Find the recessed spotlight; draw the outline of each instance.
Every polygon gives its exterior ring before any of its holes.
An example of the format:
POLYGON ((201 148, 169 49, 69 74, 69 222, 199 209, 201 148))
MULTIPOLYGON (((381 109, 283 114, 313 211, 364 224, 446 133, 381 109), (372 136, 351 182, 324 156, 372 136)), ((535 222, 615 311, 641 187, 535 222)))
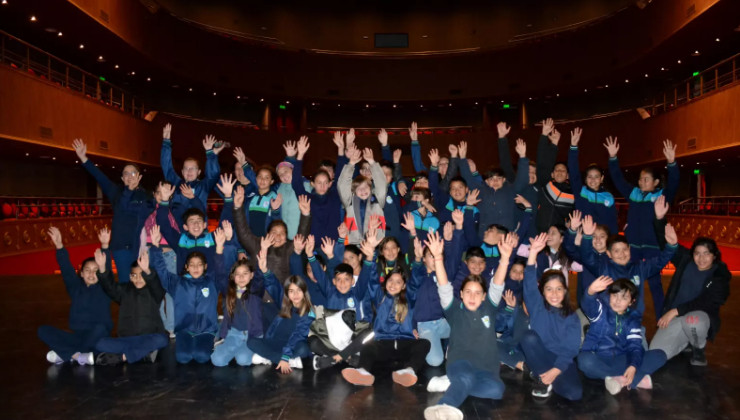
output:
POLYGON ((265 100, 262 98, 261 97, 260 102, 263 102, 265 100))
POLYGON ((60 30, 60 32, 58 32, 57 36, 59 37, 63 36, 63 34, 60 30))
POLYGON ((115 70, 116 69, 119 69, 119 65, 115 64, 117 65, 114 65, 115 70))
POLYGON ((584 92, 588 92, 588 89, 586 88, 585 87, 584 92))
POLYGON ((721 158, 716 159, 719 161, 721 161, 721 158))
POLYGON ((502 103, 504 103, 504 100, 499 101, 502 103))
POLYGON ((2 4, 5 5, 9 4, 8 3, 8 1, 6 0, 2 0, 2 4))
POLYGON ((395 104, 393 104, 393 108, 396 108, 398 106, 395 104))
POLYGON ((677 64, 681 64, 681 60, 679 58, 677 61, 677 64))
POLYGON ((663 67, 660 68, 661 71, 665 71, 665 68, 663 67))
POLYGON ((35 16, 36 15, 32 15, 30 18, 31 23, 32 22, 36 22, 37 20, 35 16))
POLYGON ((79 47, 79 49, 84 49, 85 48, 84 44, 80 44, 79 47))
POLYGON ((75 160, 75 163, 79 163, 79 161, 77 160, 75 160))
POLYGON ((52 160, 56 160, 56 157, 52 157, 52 160))
POLYGON ((241 96, 239 95, 238 94, 236 98, 238 99, 241 99, 241 96))
POLYGON ((531 100, 534 98, 530 97, 527 99, 531 100))
POLYGON ((315 106, 315 102, 312 102, 311 105, 314 106, 315 106))
POLYGON ((425 106, 422 104, 420 104, 420 108, 423 108, 425 106))
POLYGON ((290 101, 286 101, 285 104, 290 104, 290 101))
POLYGON ((428 38, 428 35, 422 35, 421 37, 425 39, 428 38))
POLYGON ((113 166, 110 168, 115 169, 115 165, 111 165, 113 166))
POLYGON ((644 77, 647 77, 645 78, 649 77, 648 73, 646 73, 645 72, 644 77))
POLYGON ((366 104, 366 108, 369 108, 370 107, 369 104, 366 104))
POLYGON ((610 86, 607 84, 603 87, 607 88, 610 86))
POLYGON ((135 75, 136 74, 134 70, 133 72, 132 70, 131 75, 135 75))
POLYGON ((716 42, 720 42, 720 38, 716 38, 715 40, 716 42))
POLYGON ((103 56, 101 54, 97 59, 98 62, 105 62, 105 60, 103 56))
POLYGON ((341 107, 341 104, 337 104, 338 107, 341 107))
POLYGON ((625 79, 625 83, 629 83, 629 79, 625 79))
POLYGON ((151 78, 149 77, 148 76, 146 80, 149 82, 151 81, 151 78))
POLYGON ((449 103, 448 106, 451 107, 452 105, 452 103, 449 103))
POLYGON ((476 100, 475 105, 478 105, 478 102, 476 100))
POLYGON ((361 38, 365 39, 369 39, 369 36, 365 35, 361 38))
POLYGON ((189 88, 188 91, 191 92, 194 90, 191 88, 189 88))
POLYGON ((559 97, 560 96, 559 93, 556 93, 556 97, 559 97))
POLYGON ((699 56, 700 54, 699 50, 695 50, 692 54, 692 56, 699 56))
POLYGON ((25 156, 29 156, 30 154, 29 153, 25 153, 25 156))
POLYGON ((217 94, 218 93, 214 91, 213 94, 213 96, 216 96, 217 94))

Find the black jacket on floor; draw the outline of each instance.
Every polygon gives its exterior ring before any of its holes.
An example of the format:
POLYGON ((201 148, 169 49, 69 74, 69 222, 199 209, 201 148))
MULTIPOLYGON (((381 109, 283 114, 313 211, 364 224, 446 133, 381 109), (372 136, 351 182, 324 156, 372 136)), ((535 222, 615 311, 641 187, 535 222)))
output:
POLYGON ((105 293, 113 300, 119 304, 118 337, 124 337, 160 333, 166 333, 159 312, 159 308, 165 292, 155 271, 150 268, 150 274, 141 273, 146 283, 141 289, 137 289, 132 282, 120 284, 114 281, 112 272, 109 270, 104 273, 97 272, 98 280, 105 293))

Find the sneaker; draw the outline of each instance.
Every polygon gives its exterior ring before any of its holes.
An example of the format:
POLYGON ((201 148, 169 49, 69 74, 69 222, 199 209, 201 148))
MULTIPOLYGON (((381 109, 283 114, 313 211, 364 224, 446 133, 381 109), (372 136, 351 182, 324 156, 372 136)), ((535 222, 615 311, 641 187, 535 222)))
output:
POLYGON ((463 420, 463 415, 462 411, 455 407, 443 404, 438 404, 440 405, 430 406, 424 410, 424 418, 427 420, 463 420))
POLYGON ((350 355, 345 361, 348 365, 354 368, 359 368, 360 359, 359 355, 350 355))
POLYGON ((146 356, 145 356, 143 360, 151 363, 155 363, 158 354, 158 350, 155 350, 151 352, 146 356))
POLYGON ((608 392, 612 395, 618 394, 625 385, 625 378, 622 376, 613 376, 615 377, 606 376, 604 382, 605 380, 605 386, 608 392))
POLYGON ((174 331, 168 331, 169 335, 169 339, 174 340, 176 339, 176 335, 174 331))
POLYGON ((295 369, 303 369, 303 364, 301 358, 296 357, 294 358, 290 358, 289 361, 289 367, 295 369))
POLYGON ((443 375, 445 376, 432 377, 429 382, 427 386, 427 392, 446 392, 450 385, 449 379, 447 375, 443 375))
POLYGON ((62 359, 52 350, 47 353, 46 358, 50 363, 56 364, 60 364, 64 363, 64 360, 62 359))
POLYGON ((650 375, 645 375, 639 383, 637 384, 637 388, 644 389, 653 389, 653 384, 652 379, 650 375))
POLYGON ((415 384, 418 379, 413 369, 411 368, 401 369, 393 372, 392 377, 393 381, 405 387, 409 387, 415 384))
POLYGON ((692 355, 690 360, 690 364, 694 366, 707 366, 708 363, 705 354, 704 348, 692 347, 692 355))
POLYGON ((93 354, 92 352, 88 352, 86 353, 80 353, 76 359, 75 360, 81 365, 94 365, 94 359, 93 354))
POLYGON ((120 354, 101 352, 103 353, 99 353, 95 361, 95 364, 103 366, 111 366, 123 363, 122 357, 120 354))
POLYGON ((373 385, 374 381, 374 376, 368 372, 363 368, 356 369, 354 368, 346 368, 342 370, 342 374, 343 378, 354 385, 369 386, 373 385))
POLYGON ((693 346, 690 344, 689 344, 680 352, 685 353, 692 353, 693 349, 693 346))
POLYGON ((551 394, 552 384, 546 385, 542 382, 541 378, 538 377, 535 382, 532 389, 532 396, 540 398, 548 398, 551 394))
POLYGON ((261 356, 256 353, 254 353, 252 359, 252 365, 271 365, 272 363, 271 361, 261 356))
POLYGON ((323 356, 315 355, 312 360, 312 363, 314 370, 319 370, 327 368, 333 366, 335 363, 333 357, 329 356, 323 356))

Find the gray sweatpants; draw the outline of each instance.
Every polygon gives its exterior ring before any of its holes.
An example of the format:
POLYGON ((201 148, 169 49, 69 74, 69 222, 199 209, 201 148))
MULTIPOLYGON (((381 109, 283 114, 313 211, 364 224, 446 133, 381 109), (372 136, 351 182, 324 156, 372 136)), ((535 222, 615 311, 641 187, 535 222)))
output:
POLYGON ((710 320, 707 314, 702 311, 694 311, 688 313, 683 316, 678 316, 673 319, 666 328, 658 329, 650 345, 650 350, 658 349, 662 350, 666 353, 667 359, 671 359, 685 349, 689 343, 696 348, 704 348, 706 344, 708 331, 710 326, 710 320))

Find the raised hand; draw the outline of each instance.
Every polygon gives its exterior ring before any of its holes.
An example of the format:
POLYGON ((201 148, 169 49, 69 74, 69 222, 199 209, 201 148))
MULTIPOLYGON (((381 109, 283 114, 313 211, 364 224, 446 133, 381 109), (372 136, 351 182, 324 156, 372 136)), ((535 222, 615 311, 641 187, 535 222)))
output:
POLYGON ((267 248, 262 248, 257 255, 258 264, 258 268, 264 273, 268 273, 267 258, 267 248))
POLYGON ((328 259, 332 259, 334 256, 334 251, 335 241, 333 240, 329 237, 322 237, 321 240, 321 248, 322 252, 326 255, 328 259))
POLYGON ((542 135, 549 136, 552 131, 553 131, 554 127, 554 122, 552 118, 548 118, 542 121, 542 135))
POLYGON ((570 229, 573 231, 577 231, 581 224, 582 219, 582 215, 581 211, 577 210, 575 210, 569 215, 570 221, 570 229))
POLYGON ((348 148, 350 145, 354 145, 354 142, 356 137, 354 128, 350 128, 347 133, 346 136, 346 144, 348 148))
POLYGON ((362 152, 353 145, 349 146, 348 146, 346 153, 346 157, 349 159, 349 163, 352 165, 356 165, 358 163, 362 160, 362 152))
POLYGON ((372 149, 368 148, 365 148, 362 154, 365 161, 372 165, 375 161, 374 159, 374 155, 372 149))
POLYGON ((56 227, 52 226, 48 229, 47 234, 54 245, 56 249, 62 249, 63 247, 63 243, 62 236, 60 230, 56 227))
POLYGON ((296 156, 297 152, 297 146, 295 141, 293 141, 287 140, 283 146, 284 149, 287 157, 292 157, 296 156))
POLYGON ((656 219, 660 220, 665 217, 669 209, 669 204, 667 203, 664 195, 660 195, 654 204, 656 219))
POLYGON ((149 232, 150 236, 151 244, 156 247, 159 247, 162 237, 159 225, 153 225, 149 232))
POLYGON ((225 198, 230 198, 233 192, 233 188, 237 181, 232 175, 231 173, 225 173, 220 176, 220 183, 216 186, 223 194, 225 198))
POLYGON ((244 202, 245 194, 244 188, 241 186, 237 186, 234 196, 234 210, 238 209, 242 207, 244 202))
POLYGON ((144 249, 140 254, 137 260, 137 264, 145 274, 150 274, 150 267, 149 254, 148 250, 144 249))
POLYGON ((665 226, 665 238, 666 242, 670 245, 676 245, 678 242, 677 238, 677 234, 673 226, 669 223, 665 226))
POLYGON ((195 194, 193 189, 187 184, 186 183, 182 183, 179 188, 183 196, 188 199, 191 200, 195 198, 195 194))
POLYGON ((241 147, 235 147, 233 153, 233 155, 237 161, 239 165, 239 166, 243 166, 246 161, 246 157, 241 147))
POLYGON ((617 141, 617 137, 608 136, 606 139, 606 143, 604 143, 604 146, 607 150, 610 158, 612 157, 616 157, 619 150, 619 145, 617 141))
POLYGON ((571 130, 571 146, 578 146, 582 132, 582 129, 579 127, 577 127, 573 130, 571 130))
POLYGON ((305 248, 306 244, 306 239, 303 235, 299 234, 296 234, 293 239, 294 252, 297 254, 301 254, 305 248))
POLYGON ((547 233, 543 232, 533 238, 529 239, 531 244, 529 253, 530 257, 530 262, 532 259, 533 255, 535 260, 538 253, 545 248, 547 240, 547 233))
POLYGON ((559 131, 557 129, 553 129, 549 136, 548 137, 551 142, 552 143, 556 146, 558 145, 561 135, 559 131))
POLYGON ((383 128, 382 127, 378 134, 378 140, 380 143, 382 147, 387 146, 388 142, 388 135, 385 129, 383 128))
POLYGON ((159 185, 160 194, 162 199, 162 201, 170 201, 175 191, 175 189, 174 185, 168 183, 166 184, 160 182, 159 185))
POLYGON ((171 131, 172 125, 169 123, 168 123, 164 126, 163 131, 163 139, 171 139, 171 131))
POLYGON ((278 193, 275 198, 274 198, 270 201, 270 205, 272 210, 277 210, 281 207, 283 199, 281 193, 278 193))
POLYGON ((397 185, 398 192, 401 197, 405 197, 407 192, 408 192, 408 187, 406 183, 407 182, 398 182, 397 185))
POLYGON ((457 158, 458 156, 459 151, 457 145, 451 144, 448 146, 448 150, 451 156, 451 158, 457 158))
POLYGON ((227 220, 222 220, 221 225, 225 234, 226 240, 228 241, 232 239, 233 235, 233 227, 231 223, 227 220))
POLYGON ((521 195, 517 194, 514 200, 516 202, 515 203, 523 205, 526 208, 531 208, 532 206, 530 202, 525 198, 521 195))
POLYGON ((455 209, 451 214, 452 220, 457 228, 458 229, 462 229, 464 222, 464 212, 459 209, 455 209))
POLYGON ((202 142, 203 147, 206 151, 211 150, 212 150, 216 142, 216 139, 214 135, 206 135, 202 142))
POLYGON ((301 136, 297 144, 297 160, 303 160, 303 158, 310 147, 307 136, 301 136))
POLYGON ((479 189, 474 189, 469 191, 466 200, 466 204, 469 206, 475 206, 482 201, 478 198, 480 193, 479 189))
POLYGON ((349 232, 349 228, 347 226, 343 221, 337 228, 338 236, 340 238, 346 238, 349 232))
POLYGON ((587 291, 589 295, 594 295, 603 291, 611 284, 613 283, 613 279, 608 276, 600 276, 592 282, 587 291))
POLYGON ((518 237, 509 233, 504 236, 500 238, 498 246, 499 251, 502 260, 508 260, 512 254, 513 250, 516 246, 518 237))
POLYGON ((497 125, 497 129, 499 138, 505 138, 508 134, 510 131, 511 127, 507 127, 507 124, 504 122, 499 122, 497 125))
POLYGON ((401 226, 409 231, 412 236, 416 236, 416 231, 414 218, 412 214, 408 211, 404 216, 404 220, 401 226))
POLYGON ((74 139, 72 146, 81 163, 85 163, 88 159, 86 155, 87 151, 87 147, 85 143, 82 139, 74 139))
POLYGON ((418 262, 422 261, 423 257, 423 247, 422 243, 417 236, 414 239, 414 250, 415 260, 418 262))
POLYGON ((522 158, 526 157, 526 144, 524 140, 520 138, 516 140, 515 150, 519 157, 522 158))
POLYGON ((219 227, 213 232, 214 238, 216 243, 217 251, 219 250, 223 251, 223 248, 226 241, 226 237, 225 233, 223 229, 219 227))
POLYGON ((508 289, 504 292, 503 297, 505 302, 507 306, 512 308, 516 307, 516 297, 512 290, 508 289))
POLYGON ((424 242, 429 249, 432 255, 435 259, 443 257, 444 246, 444 242, 437 231, 436 231, 429 234, 424 242))
POLYGON ((107 249, 109 246, 111 238, 111 234, 110 230, 106 227, 103 227, 98 233, 98 238, 102 249, 107 249))
POLYGON ((332 139, 333 143, 337 146, 338 150, 340 156, 344 155, 345 145, 344 139, 343 139, 341 131, 337 130, 338 131, 335 131, 332 139))
POLYGON ((443 237, 445 241, 451 241, 453 238, 453 234, 454 228, 452 222, 449 221, 444 224, 443 231, 443 237))
POLYGON ((469 168, 471 173, 475 173, 477 171, 477 167, 475 163, 472 159, 466 159, 468 163, 469 168))
POLYGON ((307 256, 312 256, 314 255, 315 245, 315 239, 314 235, 309 235, 307 238, 306 242, 305 251, 307 256))
POLYGON ((409 130, 409 135, 411 140, 414 141, 418 141, 418 126, 416 122, 412 122, 410 127, 409 130))
POLYGON ((467 154, 468 147, 466 141, 462 141, 459 143, 458 150, 460 159, 465 159, 467 154))
POLYGON ((298 201, 299 209, 300 211, 303 216, 309 216, 311 207, 310 208, 311 202, 311 201, 307 195, 301 195, 298 197, 298 201))
POLYGON ((672 164, 675 160, 675 159, 677 144, 672 143, 671 140, 666 139, 663 143, 664 146, 663 151, 664 156, 666 157, 667 163, 672 164))
POLYGON ((97 249, 96 249, 94 253, 94 257, 95 261, 98 266, 98 271, 103 274, 106 270, 106 261, 107 259, 105 253, 99 248, 97 249))
POLYGON ((593 232, 594 234, 596 228, 596 224, 591 215, 587 215, 582 219, 583 233, 585 235, 593 235, 593 232))
POLYGON ((274 245, 274 235, 273 235, 269 233, 263 237, 260 238, 260 249, 265 251, 274 245))
POLYGON ((430 150, 428 155, 430 160, 430 163, 432 167, 438 167, 438 166, 440 159, 438 149, 434 148, 430 150))
POLYGON ((369 237, 364 240, 360 243, 360 248, 362 252, 365 256, 368 261, 371 261, 374 255, 375 249, 376 244, 373 244, 373 242, 371 242, 370 237, 369 237))
POLYGON ((400 149, 395 149, 393 152, 393 163, 399 163, 402 155, 402 150, 400 149))

